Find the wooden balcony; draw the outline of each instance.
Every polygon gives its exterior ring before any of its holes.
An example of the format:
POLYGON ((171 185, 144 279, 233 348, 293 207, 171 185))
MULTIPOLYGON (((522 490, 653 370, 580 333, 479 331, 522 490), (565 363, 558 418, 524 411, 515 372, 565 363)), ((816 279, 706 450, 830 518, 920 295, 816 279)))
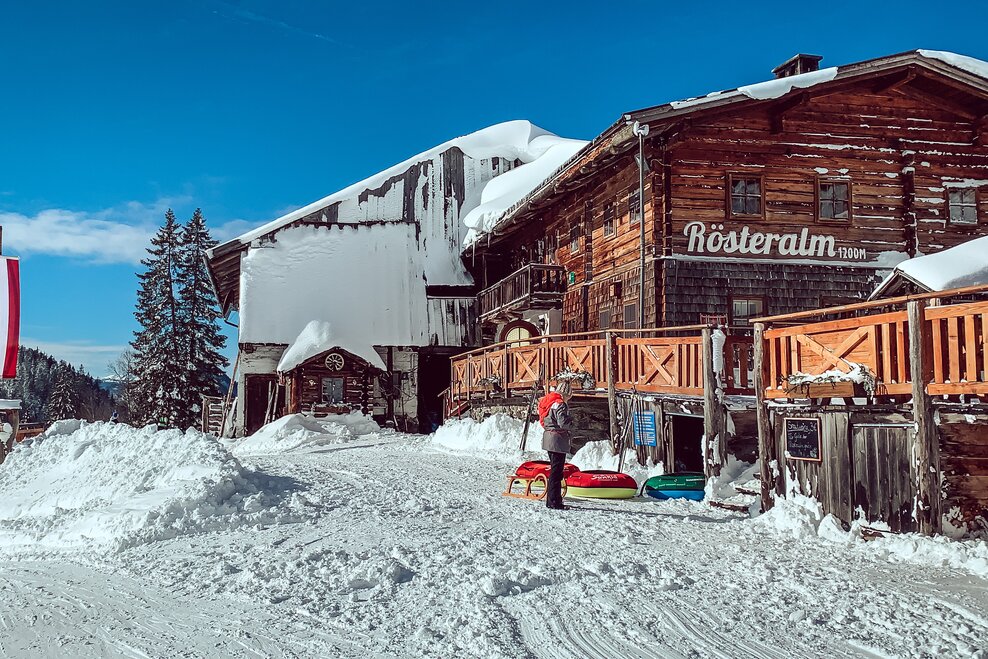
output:
POLYGON ((561 308, 564 294, 566 290, 566 272, 564 267, 556 265, 528 264, 497 283, 480 292, 480 320, 485 321, 494 320, 503 315, 513 312, 536 309, 550 309, 561 308))
MULTIPOLYGON (((522 342, 496 344, 458 356, 451 361, 450 403, 477 398, 529 395, 534 388, 557 384, 557 376, 566 371, 587 374, 588 378, 583 387, 573 385, 576 395, 606 395, 611 379, 616 391, 681 395, 701 397, 704 393, 703 326, 646 330, 614 330, 603 332, 536 337, 522 342)), ((723 379, 725 394, 753 395, 752 338, 739 336, 728 336, 723 346, 723 361, 714 360, 725 365, 723 379)))
MULTIPOLYGON (((921 384, 929 395, 987 394, 988 389, 988 301, 941 304, 955 297, 970 297, 973 289, 957 290, 885 300, 799 314, 762 319, 764 398, 817 398, 859 396, 908 396, 912 394, 914 377, 910 363, 910 345, 916 336, 920 337, 917 356, 924 365, 921 384), (779 325, 813 315, 833 315, 847 313, 863 313, 856 317, 790 326, 779 325), (857 385, 839 374, 849 374, 853 370, 867 373, 866 386, 857 385), (907 309, 894 309, 907 304, 916 305, 913 317, 922 318, 923 328, 911 327, 907 309), (793 385, 797 380, 810 380, 809 384, 793 385)), ((980 286, 981 295, 988 293, 980 286)))

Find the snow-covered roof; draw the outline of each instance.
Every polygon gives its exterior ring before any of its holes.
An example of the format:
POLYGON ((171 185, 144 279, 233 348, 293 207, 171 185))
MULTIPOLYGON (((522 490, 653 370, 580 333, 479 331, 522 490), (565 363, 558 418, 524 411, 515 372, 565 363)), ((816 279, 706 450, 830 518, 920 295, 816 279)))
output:
MULTIPOLYGON (((337 202, 352 199, 365 191, 379 188, 391 178, 401 175, 415 165, 431 160, 440 154, 457 147, 467 156, 476 160, 497 157, 511 161, 518 160, 525 164, 534 163, 546 155, 555 165, 545 174, 547 175, 582 147, 587 142, 559 137, 525 120, 515 120, 493 125, 470 134, 455 138, 422 152, 384 170, 241 235, 227 242, 245 244, 337 202)), ((528 191, 543 180, 535 178, 537 171, 546 171, 544 166, 529 171, 526 176, 515 175, 509 192, 504 185, 490 195, 481 195, 475 205, 491 203, 515 190, 520 190, 530 183, 528 191)), ((221 249, 222 244, 206 252, 209 257, 221 249)))
POLYGON ((928 291, 941 291, 956 288, 988 284, 988 236, 977 238, 951 248, 932 254, 911 258, 899 264, 895 268, 876 289, 871 298, 879 298, 894 285, 895 281, 904 279, 928 291))
POLYGON ((472 225, 468 240, 474 241, 484 231, 490 233, 497 229, 502 238, 509 233, 506 228, 524 216, 528 202, 542 201, 554 193, 556 183, 580 169, 587 160, 599 157, 593 147, 608 145, 606 158, 631 148, 638 143, 629 126, 634 122, 672 124, 687 115, 726 106, 781 98, 796 90, 805 90, 831 82, 869 74, 882 74, 902 66, 917 65, 943 73, 956 73, 968 83, 972 82, 971 75, 979 77, 973 83, 988 92, 988 63, 978 59, 945 51, 916 50, 857 63, 827 68, 742 86, 735 89, 712 92, 702 96, 673 101, 623 114, 621 118, 584 148, 582 157, 576 157, 577 152, 560 166, 504 210, 484 212, 482 220, 472 225))
POLYGON ((367 332, 362 332, 357 336, 345 337, 333 332, 331 322, 314 320, 308 323, 284 352, 277 367, 279 373, 289 372, 309 359, 332 349, 340 349, 352 354, 383 371, 387 370, 383 361, 371 344, 367 343, 363 335, 367 332))

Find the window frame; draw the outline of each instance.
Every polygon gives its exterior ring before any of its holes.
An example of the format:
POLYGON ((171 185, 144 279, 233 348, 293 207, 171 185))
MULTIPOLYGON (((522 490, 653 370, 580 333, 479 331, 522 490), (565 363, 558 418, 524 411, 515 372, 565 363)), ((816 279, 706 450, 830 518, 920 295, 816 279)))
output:
POLYGON ((582 237, 582 233, 579 224, 574 223, 569 230, 569 252, 571 255, 579 253, 580 249, 580 240, 582 237))
POLYGON ((603 215, 602 226, 604 239, 609 239, 614 238, 617 234, 617 200, 613 198, 603 204, 603 215), (610 231, 608 231, 608 223, 610 226, 610 231))
POLYGON ((622 329, 641 329, 641 324, 638 320, 638 300, 636 299, 632 302, 627 302, 622 305, 622 329), (629 309, 633 311, 636 321, 634 326, 629 327, 627 321, 629 309))
POLYGON ((814 216, 817 222, 821 222, 827 224, 850 224, 853 218, 853 181, 849 178, 838 178, 834 177, 818 176, 816 179, 814 195, 814 216), (833 184, 836 183, 847 184, 847 218, 828 218, 822 217, 821 210, 821 186, 824 184, 833 184))
POLYGON ((629 225, 634 226, 638 224, 642 215, 642 206, 640 198, 637 202, 637 211, 632 201, 639 196, 639 187, 636 185, 629 190, 628 199, 628 207, 629 225))
POLYGON ((605 309, 598 309, 598 330, 610 330, 613 323, 613 310, 609 307, 605 309), (602 322, 606 317, 606 325, 602 322))
POLYGON ((320 403, 326 405, 337 405, 346 403, 347 390, 346 383, 346 378, 342 376, 321 376, 320 381, 320 403), (340 388, 341 396, 341 400, 335 401, 326 400, 326 382, 330 380, 339 380, 341 384, 340 388))
POLYGON ((728 219, 739 218, 755 218, 764 219, 766 216, 766 192, 763 174, 754 174, 747 172, 730 171, 726 173, 726 184, 725 188, 726 196, 726 216, 728 219), (747 213, 735 213, 733 209, 733 183, 735 179, 748 179, 757 180, 759 183, 760 212, 755 214, 747 213))
POLYGON ((732 295, 729 297, 728 314, 728 323, 730 327, 751 327, 750 318, 766 315, 767 310, 766 297, 758 295, 732 295), (757 301, 761 307, 761 311, 756 314, 745 319, 740 324, 738 319, 735 315, 734 308, 735 301, 743 301, 757 301))
POLYGON ((980 204, 980 193, 981 187, 946 187, 945 203, 946 207, 945 216, 947 226, 972 227, 977 226, 981 224, 980 204), (950 197, 952 192, 957 192, 961 193, 969 191, 974 194, 973 204, 961 204, 961 207, 974 207, 974 222, 954 222, 951 216, 951 210, 952 206, 950 197))

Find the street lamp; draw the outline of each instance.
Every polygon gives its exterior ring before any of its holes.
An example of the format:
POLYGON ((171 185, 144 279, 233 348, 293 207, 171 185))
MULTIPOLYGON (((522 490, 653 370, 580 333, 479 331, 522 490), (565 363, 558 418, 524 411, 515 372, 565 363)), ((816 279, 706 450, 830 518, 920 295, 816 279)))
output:
POLYGON ((644 138, 648 135, 649 129, 648 124, 641 124, 636 120, 632 126, 633 133, 638 136, 639 150, 637 159, 639 171, 639 202, 640 256, 639 295, 638 314, 639 336, 643 336, 645 309, 645 242, 646 238, 644 218, 644 178, 646 167, 644 159, 644 138))

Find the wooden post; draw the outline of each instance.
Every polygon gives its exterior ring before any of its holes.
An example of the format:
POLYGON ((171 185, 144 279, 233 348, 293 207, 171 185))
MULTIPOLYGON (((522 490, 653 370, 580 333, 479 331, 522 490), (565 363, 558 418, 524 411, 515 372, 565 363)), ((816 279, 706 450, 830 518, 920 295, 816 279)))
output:
POLYGON ((713 332, 711 328, 704 328, 702 333, 703 388, 704 402, 704 428, 705 440, 704 471, 707 478, 720 476, 721 464, 721 457, 719 448, 715 449, 715 445, 726 441, 724 417, 724 407, 718 395, 718 379, 715 367, 715 358, 713 340, 713 332))
POLYGON ((931 350, 938 348, 931 344, 925 321, 925 310, 928 304, 924 299, 908 302, 909 358, 912 390, 915 431, 913 452, 915 456, 917 505, 915 507, 919 532, 926 535, 934 535, 942 532, 941 502, 938 433, 934 419, 931 399, 927 391, 927 384, 930 379, 931 350))
POLYGON ((620 430, 617 415, 616 387, 617 371, 617 361, 615 337, 612 332, 605 332, 606 347, 605 352, 607 375, 607 390, 609 417, 609 425, 612 451, 616 453, 620 430))
POLYGON ((773 493, 776 489, 774 472, 778 472, 779 467, 776 460, 776 447, 774 435, 769 420, 769 414, 764 400, 765 384, 765 376, 764 341, 763 335, 765 327, 764 323, 754 323, 754 386, 756 397, 756 413, 760 467, 761 491, 761 509, 763 513, 774 506, 773 493))

